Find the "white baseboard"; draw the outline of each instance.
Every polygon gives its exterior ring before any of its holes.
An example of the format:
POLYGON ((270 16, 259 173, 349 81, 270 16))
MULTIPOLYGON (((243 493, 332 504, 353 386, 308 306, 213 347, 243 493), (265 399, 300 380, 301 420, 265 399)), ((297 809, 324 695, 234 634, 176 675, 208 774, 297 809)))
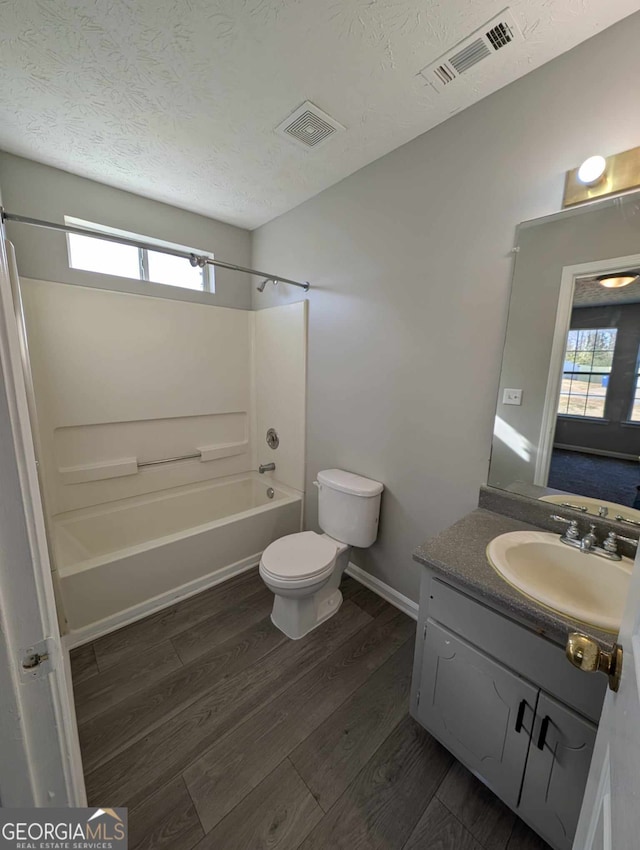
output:
POLYGON ((87 643, 186 599, 232 578, 257 566, 262 555, 258 553, 201 578, 192 581, 110 616, 89 625, 73 630, 62 636, 63 645, 68 650, 87 643))
MULTIPOLYGON (((72 631, 62 636, 63 645, 67 651, 87 643, 186 599, 232 578, 257 566, 260 560, 260 553, 235 563, 216 572, 172 590, 92 624, 72 631)), ((418 614, 418 605, 395 589, 350 562, 345 572, 357 581, 415 620, 418 614)))
POLYGON ((639 455, 635 454, 621 453, 613 451, 603 450, 567 444, 556 443, 553 448, 557 449, 579 453, 613 458, 638 462, 640 459, 639 455))
POLYGON ((354 564, 349 562, 348 566, 344 572, 351 577, 415 620, 418 620, 418 604, 390 586, 354 564))

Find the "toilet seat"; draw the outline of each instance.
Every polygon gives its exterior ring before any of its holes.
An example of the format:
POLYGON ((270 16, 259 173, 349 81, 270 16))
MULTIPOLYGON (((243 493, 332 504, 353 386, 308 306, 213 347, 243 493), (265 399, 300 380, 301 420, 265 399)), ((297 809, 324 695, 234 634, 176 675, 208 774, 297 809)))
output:
POLYGON ((261 570, 268 576, 282 582, 299 582, 307 580, 318 580, 331 574, 334 567, 338 548, 326 538, 312 531, 308 531, 285 536, 272 543, 264 550, 260 565, 261 570))

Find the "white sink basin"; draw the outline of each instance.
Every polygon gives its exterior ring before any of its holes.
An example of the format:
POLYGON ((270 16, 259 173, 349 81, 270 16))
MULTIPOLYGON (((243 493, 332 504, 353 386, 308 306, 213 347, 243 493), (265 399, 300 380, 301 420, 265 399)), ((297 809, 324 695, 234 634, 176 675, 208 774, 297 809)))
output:
POLYGON ((547 607, 579 621, 609 631, 618 632, 628 590, 633 562, 627 558, 615 562, 594 554, 581 552, 577 549, 560 542, 559 535, 545 532, 518 531, 501 535, 493 539, 487 547, 488 559, 497 572, 510 584, 526 595, 547 607))
POLYGON ((598 516, 598 511, 601 506, 608 508, 608 518, 613 519, 619 515, 627 519, 636 522, 640 522, 640 512, 639 510, 609 501, 568 493, 561 494, 553 494, 540 497, 539 500, 559 505, 573 505, 579 507, 586 507, 587 511, 585 513, 598 516))

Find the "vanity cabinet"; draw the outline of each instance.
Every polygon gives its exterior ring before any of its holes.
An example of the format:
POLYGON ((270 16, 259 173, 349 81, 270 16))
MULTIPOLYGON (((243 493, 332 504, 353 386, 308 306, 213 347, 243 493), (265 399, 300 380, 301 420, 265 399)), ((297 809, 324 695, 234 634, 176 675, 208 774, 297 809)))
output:
POLYGON ((578 820, 597 730, 595 725, 544 693, 540 693, 518 811, 522 817, 532 823, 543 823, 546 840, 558 847, 570 847, 578 820))
POLYGON ((564 649, 436 577, 430 570, 425 570, 422 585, 411 702, 412 716, 431 733, 556 850, 570 850, 584 792, 599 717, 606 688, 604 677, 589 677, 572 667, 564 656, 564 649))
POLYGON ((479 773, 499 796, 512 808, 518 804, 519 788, 514 785, 512 777, 524 772, 538 692, 534 686, 437 623, 429 621, 425 640, 421 681, 428 689, 421 690, 417 708, 418 721, 427 728, 455 755, 475 773, 479 773))

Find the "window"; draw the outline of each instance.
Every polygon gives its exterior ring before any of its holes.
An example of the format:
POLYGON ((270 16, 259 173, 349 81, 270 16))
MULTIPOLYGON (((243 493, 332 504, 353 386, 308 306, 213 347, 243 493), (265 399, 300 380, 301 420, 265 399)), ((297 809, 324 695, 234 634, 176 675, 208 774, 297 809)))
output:
POLYGON ((608 386, 617 334, 617 329, 607 328, 593 329, 570 330, 568 336, 558 410, 558 414, 583 417, 603 418, 608 386))
MULTIPOLYGON (((141 248, 88 236, 67 233, 69 262, 71 268, 162 284, 206 292, 215 292, 213 269, 209 264, 203 268, 193 267, 188 259, 145 248, 141 248)), ((202 255, 206 252, 171 243, 167 243, 137 234, 122 231, 65 216, 65 222, 73 226, 86 228, 129 239, 133 239, 202 255)))
POLYGON ((640 422, 640 353, 639 351, 635 372, 635 379, 634 396, 632 400, 631 410, 629 417, 629 421, 634 422, 640 422))

